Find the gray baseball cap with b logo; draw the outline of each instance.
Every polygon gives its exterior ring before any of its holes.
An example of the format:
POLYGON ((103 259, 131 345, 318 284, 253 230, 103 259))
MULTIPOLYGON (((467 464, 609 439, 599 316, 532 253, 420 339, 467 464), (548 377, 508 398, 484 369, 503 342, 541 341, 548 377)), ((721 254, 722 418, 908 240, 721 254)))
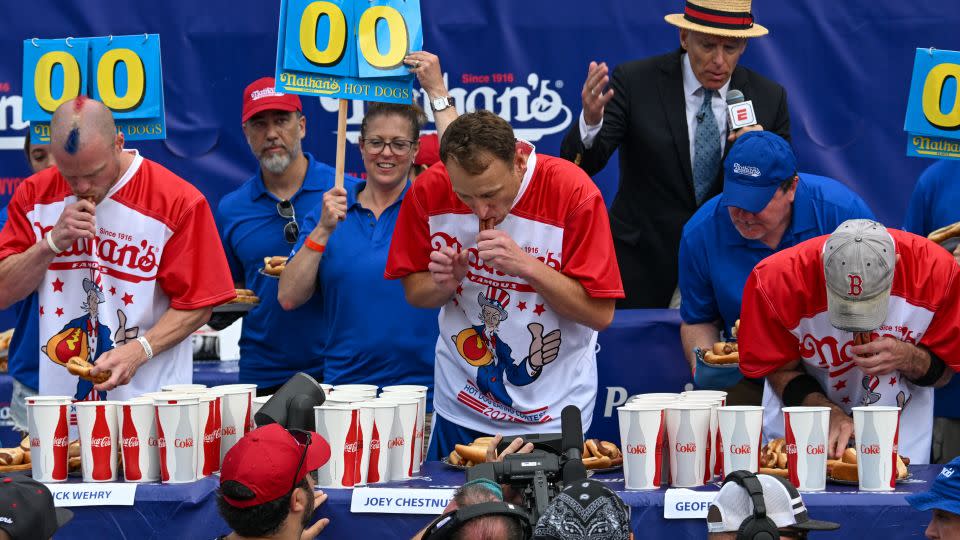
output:
POLYGON ((896 261, 895 241, 882 224, 866 219, 852 219, 844 222, 831 234, 823 248, 823 258, 830 322, 835 328, 853 332, 867 332, 879 328, 886 317, 896 261))

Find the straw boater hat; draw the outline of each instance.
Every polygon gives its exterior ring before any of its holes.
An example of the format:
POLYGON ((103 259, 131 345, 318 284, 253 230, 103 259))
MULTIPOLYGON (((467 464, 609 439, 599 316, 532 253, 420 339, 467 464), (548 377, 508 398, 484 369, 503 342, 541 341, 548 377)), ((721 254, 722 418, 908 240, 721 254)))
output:
POLYGON ((727 37, 744 38, 763 36, 768 33, 767 28, 755 23, 751 9, 752 0, 686 0, 684 13, 670 14, 664 17, 667 22, 680 28, 703 33, 727 37))

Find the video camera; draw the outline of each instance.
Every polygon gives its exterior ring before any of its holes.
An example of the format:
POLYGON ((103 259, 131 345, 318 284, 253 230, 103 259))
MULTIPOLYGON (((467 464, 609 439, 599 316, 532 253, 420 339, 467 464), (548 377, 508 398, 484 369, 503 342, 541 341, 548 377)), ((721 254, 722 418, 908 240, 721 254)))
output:
MULTIPOLYGON (((582 461, 583 435, 580 410, 576 406, 568 405, 561 412, 561 433, 522 436, 525 442, 534 443, 534 449, 531 453, 506 455, 502 461, 477 464, 467 471, 467 481, 485 477, 499 484, 509 485, 522 494, 522 504, 530 514, 532 523, 536 523, 549 504, 566 484, 588 477, 582 461)), ((516 438, 505 436, 497 450, 501 452, 516 438)))

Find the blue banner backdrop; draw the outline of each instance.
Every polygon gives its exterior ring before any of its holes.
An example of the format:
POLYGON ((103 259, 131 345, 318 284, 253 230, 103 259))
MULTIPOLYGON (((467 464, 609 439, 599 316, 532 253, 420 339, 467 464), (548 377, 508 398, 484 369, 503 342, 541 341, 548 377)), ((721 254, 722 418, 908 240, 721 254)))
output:
MULTIPOLYGON (((960 23, 960 3, 925 0, 914 1, 872 0, 783 2, 774 0, 754 0, 756 20, 770 29, 770 36, 751 40, 741 63, 781 83, 788 91, 793 137, 801 170, 837 178, 857 190, 885 223, 899 227, 916 177, 932 161, 905 157, 903 124, 916 47, 959 49, 954 30, 960 23)), ((130 145, 197 185, 215 206, 219 198, 250 176, 256 165, 240 130, 241 92, 250 81, 274 73, 280 2, 171 0, 151 3, 96 0, 32 0, 28 2, 3 2, 0 8, 0 205, 4 205, 16 184, 28 171, 21 149, 26 126, 22 120, 22 48, 24 39, 157 33, 161 36, 167 133, 166 141, 141 141, 130 145)), ((599 59, 611 65, 672 50, 679 45, 677 30, 663 21, 664 14, 682 11, 683 0, 627 1, 515 0, 421 0, 424 48, 438 54, 459 109, 489 108, 504 117, 542 152, 556 155, 563 134, 580 112, 580 92, 589 61, 599 59)), ((328 98, 304 98, 308 132, 304 148, 331 164, 335 151, 336 102, 328 98)), ((617 183, 616 159, 595 178, 609 201, 617 183)), ((349 139, 355 142, 363 112, 362 102, 352 102, 348 122, 349 139)), ((358 173, 362 168, 356 147, 347 150, 347 172, 358 173)), ((415 99, 423 105, 423 96, 415 90, 415 99)))

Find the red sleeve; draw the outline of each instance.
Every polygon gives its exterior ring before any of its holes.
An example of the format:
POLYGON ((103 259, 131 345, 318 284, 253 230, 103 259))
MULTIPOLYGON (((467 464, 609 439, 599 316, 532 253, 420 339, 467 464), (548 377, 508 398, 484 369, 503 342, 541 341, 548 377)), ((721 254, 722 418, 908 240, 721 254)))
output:
POLYGON ((37 242, 37 236, 27 216, 27 212, 34 204, 33 183, 22 182, 16 189, 13 196, 7 206, 8 216, 7 222, 0 233, 0 261, 11 255, 22 253, 28 249, 37 242))
POLYGON ((577 280, 592 298, 625 298, 606 208, 600 194, 596 192, 583 201, 568 217, 564 226, 563 241, 563 259, 560 270, 562 274, 577 280))
POLYGON ((742 373, 747 377, 760 378, 776 370, 786 364, 800 359, 798 341, 786 328, 764 288, 763 282, 757 271, 753 270, 746 281, 741 308, 741 316, 738 334, 739 365, 742 373))
MULTIPOLYGON (((427 271, 430 254, 433 249, 431 245, 428 215, 420 199, 421 190, 418 186, 424 186, 427 179, 421 176, 409 189, 402 203, 393 234, 387 262, 384 273, 385 279, 398 279, 414 273, 427 271)), ((431 169, 423 174, 429 174, 431 169)))
POLYGON ((926 347, 944 361, 955 371, 960 372, 960 327, 957 323, 960 319, 960 280, 958 276, 960 268, 953 260, 949 261, 950 272, 944 294, 920 343, 926 347))
POLYGON ((172 236, 165 246, 157 278, 160 286, 170 299, 170 307, 182 310, 190 310, 222 304, 236 296, 230 271, 211 211, 205 198, 201 196, 184 214, 177 225, 172 236))

